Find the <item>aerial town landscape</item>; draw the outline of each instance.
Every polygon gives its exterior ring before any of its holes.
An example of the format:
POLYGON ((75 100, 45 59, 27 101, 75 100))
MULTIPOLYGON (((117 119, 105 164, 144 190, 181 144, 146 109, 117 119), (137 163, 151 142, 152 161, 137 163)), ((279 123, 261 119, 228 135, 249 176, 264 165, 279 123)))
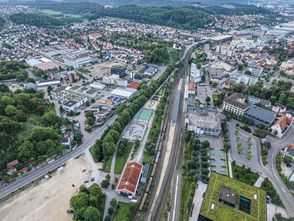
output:
POLYGON ((161 0, 99 0, 45 0, 16 0, 12 1, 0 0, 0 221, 216 221, 294 221, 294 0, 230 0, 161 0))

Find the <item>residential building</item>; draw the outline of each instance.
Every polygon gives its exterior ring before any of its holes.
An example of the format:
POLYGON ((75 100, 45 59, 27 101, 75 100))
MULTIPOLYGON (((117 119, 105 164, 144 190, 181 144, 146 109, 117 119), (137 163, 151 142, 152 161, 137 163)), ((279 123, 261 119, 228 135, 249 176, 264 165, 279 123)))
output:
POLYGON ((291 115, 285 115, 276 120, 274 124, 271 127, 272 131, 277 134, 277 137, 282 138, 285 133, 286 133, 288 129, 291 125, 293 123, 293 119, 291 115))
POLYGON ((145 75, 150 76, 151 76, 155 75, 158 71, 158 69, 152 66, 149 66, 144 72, 145 75))
POLYGON ((283 156, 287 155, 293 158, 294 161, 294 144, 290 144, 292 145, 289 145, 285 147, 281 150, 282 157, 285 157, 283 156))

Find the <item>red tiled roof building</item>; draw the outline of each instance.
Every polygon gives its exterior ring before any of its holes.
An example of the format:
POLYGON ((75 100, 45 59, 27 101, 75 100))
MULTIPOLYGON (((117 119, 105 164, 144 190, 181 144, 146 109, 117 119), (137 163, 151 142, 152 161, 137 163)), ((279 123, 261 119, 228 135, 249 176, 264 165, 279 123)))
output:
POLYGON ((116 191, 119 195, 120 194, 131 196, 135 196, 136 194, 136 192, 139 182, 142 171, 143 165, 139 163, 133 161, 128 163, 127 164, 121 177, 117 188, 116 191))

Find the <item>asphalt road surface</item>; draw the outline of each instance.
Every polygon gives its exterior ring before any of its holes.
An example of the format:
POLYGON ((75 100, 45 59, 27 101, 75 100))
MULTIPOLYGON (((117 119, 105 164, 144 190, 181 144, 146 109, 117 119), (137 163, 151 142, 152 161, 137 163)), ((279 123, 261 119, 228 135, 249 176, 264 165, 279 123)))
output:
MULTIPOLYGON (((230 156, 238 163, 245 166, 257 171, 261 174, 261 176, 269 178, 281 199, 285 207, 286 212, 289 217, 294 217, 294 199, 291 193, 287 188, 281 179, 276 168, 275 159, 278 153, 285 145, 294 143, 294 129, 292 125, 290 129, 287 133, 282 139, 271 137, 271 141, 272 147, 268 154, 268 165, 264 167, 259 153, 258 161, 252 163, 251 161, 243 160, 239 158, 234 159, 234 156, 230 156)), ((231 149, 234 148, 236 149, 235 143, 231 139, 234 138, 235 124, 236 123, 233 119, 229 124, 229 136, 231 141, 231 149)))

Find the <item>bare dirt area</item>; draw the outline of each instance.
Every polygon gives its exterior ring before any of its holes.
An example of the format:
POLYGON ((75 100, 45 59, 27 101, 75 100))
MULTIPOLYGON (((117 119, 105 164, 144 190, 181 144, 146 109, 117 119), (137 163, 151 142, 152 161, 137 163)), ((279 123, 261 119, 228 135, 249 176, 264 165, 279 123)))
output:
POLYGON ((62 171, 55 172, 50 179, 41 181, 34 186, 28 188, 17 194, 0 204, 0 221, 7 221, 15 220, 20 221, 50 221, 54 220, 59 221, 68 221, 72 220, 72 216, 66 213, 69 208, 69 203, 71 196, 77 194, 80 186, 84 183, 85 180, 89 180, 90 176, 89 165, 84 156, 80 156, 79 158, 69 161, 62 171), (82 172, 85 168, 87 171, 82 172))
POLYGON ((105 75, 110 72, 111 67, 116 66, 125 66, 126 64, 120 61, 114 60, 109 60, 111 61, 107 61, 97 64, 96 64, 89 68, 88 69, 94 77, 103 77, 105 75))

